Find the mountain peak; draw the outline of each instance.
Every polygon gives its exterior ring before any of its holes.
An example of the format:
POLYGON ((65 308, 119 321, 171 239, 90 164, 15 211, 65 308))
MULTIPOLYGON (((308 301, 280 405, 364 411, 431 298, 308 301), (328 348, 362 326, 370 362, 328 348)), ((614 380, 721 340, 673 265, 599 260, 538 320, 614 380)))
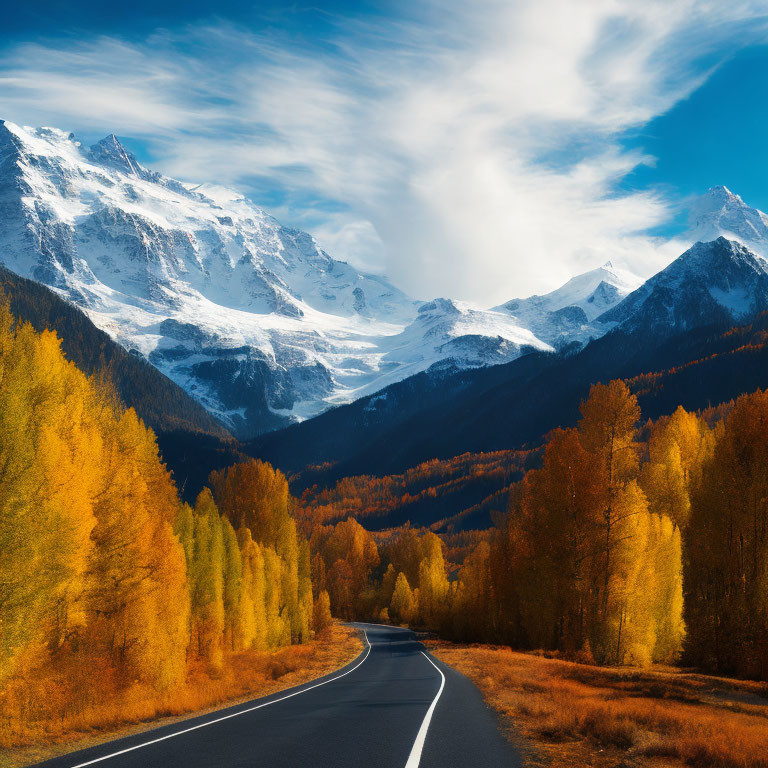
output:
MULTIPOLYGON (((738 240, 731 239, 721 236, 709 242, 697 242, 693 245, 665 270, 658 274, 668 271, 672 273, 675 267, 689 269, 686 279, 693 277, 709 280, 712 284, 716 284, 721 277, 736 265, 751 272, 757 272, 768 276, 768 264, 760 257, 738 240)), ((721 288, 725 291, 730 290, 727 284, 721 288)))
POLYGON ((768 216, 744 202, 742 198, 721 185, 710 188, 707 193, 694 200, 689 211, 690 228, 687 237, 694 242, 712 242, 723 236, 730 240, 738 241, 760 256, 768 257, 768 216))
POLYGON ((708 194, 709 194, 715 197, 721 197, 725 198, 729 200, 741 200, 741 198, 730 191, 726 186, 722 185, 717 185, 712 187, 708 190, 708 194))
POLYGON ((129 175, 144 179, 148 179, 152 174, 140 165, 135 156, 126 149, 115 134, 111 133, 92 146, 90 150, 90 156, 96 162, 129 175))
POLYGON ((122 153, 127 153, 127 152, 122 144, 114 133, 111 133, 100 140, 95 146, 99 146, 105 148, 113 149, 117 152, 122 153))
POLYGON ((420 315, 433 314, 441 315, 446 314, 451 314, 453 315, 460 314, 461 311, 453 299, 439 297, 423 304, 419 307, 418 312, 420 315))
POLYGON ((713 255, 747 255, 754 259, 754 254, 745 246, 736 240, 731 239, 722 235, 710 241, 697 241, 685 252, 677 259, 681 263, 694 258, 699 258, 703 256, 710 260, 713 255))
POLYGON ((701 196, 697 202, 699 208, 710 208, 714 210, 733 209, 738 209, 742 208, 751 210, 739 195, 735 194, 727 187, 723 185, 718 185, 709 188, 706 194, 701 196))
POLYGON ((720 236, 707 242, 698 241, 663 270, 652 277, 620 303, 599 318, 599 322, 616 323, 625 331, 642 330, 655 333, 706 326, 719 322, 742 321, 768 306, 768 264, 739 241, 720 236))
MULTIPOLYGON (((139 354, 188 391, 243 438, 301 419, 354 397, 364 387, 375 388, 426 368, 438 357, 457 356, 452 348, 443 353, 435 347, 440 317, 410 344, 427 350, 421 357, 398 350, 385 360, 395 335, 415 320, 416 304, 384 278, 365 274, 322 253, 310 234, 283 227, 242 195, 212 192, 205 187, 184 184, 143 167, 113 132, 88 148, 56 129, 0 125, 0 181, 3 209, 0 219, 0 262, 17 273, 48 284, 86 311, 97 310, 104 330, 132 352, 139 354)), ((497 364, 521 352, 510 344, 488 359, 497 364)))

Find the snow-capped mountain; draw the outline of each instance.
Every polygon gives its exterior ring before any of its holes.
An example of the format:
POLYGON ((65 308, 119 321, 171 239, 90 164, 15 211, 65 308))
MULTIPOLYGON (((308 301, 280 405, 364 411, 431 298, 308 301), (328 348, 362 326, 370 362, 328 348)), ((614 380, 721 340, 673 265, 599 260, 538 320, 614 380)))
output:
POLYGON ((752 252, 764 258, 768 258, 768 215, 748 205, 737 195, 724 186, 716 186, 694 200, 689 209, 689 220, 690 228, 686 237, 692 242, 710 242, 721 236, 737 241, 748 247, 752 252))
MULTIPOLYGON (((144 168, 113 134, 88 149, 72 135, 52 128, 31 129, 0 121, 0 262, 15 272, 48 285, 83 309, 94 323, 135 354, 145 357, 242 437, 248 437, 369 394, 421 371, 479 367, 507 362, 530 350, 571 349, 607 332, 623 319, 611 314, 642 281, 608 264, 574 278, 553 293, 514 300, 490 310, 443 298, 425 303, 413 300, 382 277, 365 274, 323 252, 308 233, 286 228, 240 194, 214 186, 185 184, 144 168)), ((697 227, 737 229, 742 239, 767 240, 766 217, 723 189, 710 191, 711 202, 700 208, 697 227)))
POLYGON ((678 332, 722 321, 741 321, 768 307, 768 262, 738 242, 722 237, 710 242, 698 242, 666 268, 651 278, 621 302, 599 318, 599 322, 617 326, 624 331, 663 334, 673 330, 678 332))
POLYGON ((11 270, 50 285, 84 309, 94 322, 119 342, 149 360, 240 433, 277 426, 293 413, 320 411, 324 399, 376 372, 379 356, 371 339, 396 333, 417 313, 414 303, 383 278, 362 274, 322 252, 308 234, 285 228, 240 196, 214 188, 191 188, 147 170, 112 135, 86 150, 71 136, 54 129, 30 130, 4 122, 0 127, 0 260, 11 270))
POLYGON ((540 339, 557 349, 574 342, 585 343, 591 337, 600 337, 606 331, 595 319, 614 306, 642 284, 643 280, 625 269, 615 268, 610 261, 600 267, 572 278, 560 288, 546 295, 535 295, 527 298, 510 300, 496 309, 512 316, 524 327, 528 328, 540 339))
POLYGON ((384 365, 397 362, 396 376, 391 378, 385 376, 376 382, 376 389, 426 368, 434 370, 439 367, 466 368, 481 367, 509 362, 527 350, 553 351, 553 347, 539 338, 508 314, 492 310, 478 309, 467 303, 439 297, 420 306, 415 320, 400 333, 381 341, 384 365))
POLYGON ((47 284, 85 310, 93 321, 129 350, 145 357, 243 437, 315 414, 437 364, 465 367, 507 362, 528 348, 552 348, 509 315, 443 299, 425 304, 412 300, 382 277, 362 273, 322 252, 309 234, 284 227, 239 194, 214 186, 182 184, 143 167, 113 134, 87 149, 74 136, 52 128, 31 129, 0 122, 0 262, 15 272, 47 284))

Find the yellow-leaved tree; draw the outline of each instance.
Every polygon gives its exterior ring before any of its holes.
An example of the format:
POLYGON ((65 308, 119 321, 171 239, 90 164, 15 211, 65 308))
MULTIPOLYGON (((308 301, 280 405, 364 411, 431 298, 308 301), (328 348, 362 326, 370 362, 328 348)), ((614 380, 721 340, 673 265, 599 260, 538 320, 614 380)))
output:
POLYGON ((389 608, 389 615, 393 621, 400 623, 409 623, 415 616, 417 608, 415 599, 405 574, 401 572, 397 577, 389 608))
POLYGON ((58 646, 85 624, 84 592, 92 546, 90 535, 96 523, 92 501, 98 485, 98 464, 101 441, 99 425, 91 411, 95 396, 86 379, 61 353, 58 340, 53 332, 38 333, 28 324, 16 324, 5 299, 0 300, 0 553, 0 685, 22 665, 37 662, 47 643, 58 646))

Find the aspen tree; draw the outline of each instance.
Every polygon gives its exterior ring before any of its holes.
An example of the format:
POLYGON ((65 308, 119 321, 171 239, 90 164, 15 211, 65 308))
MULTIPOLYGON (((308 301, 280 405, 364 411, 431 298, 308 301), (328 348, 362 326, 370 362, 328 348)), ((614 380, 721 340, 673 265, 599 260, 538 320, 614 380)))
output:
POLYGON ((690 491, 700 478, 702 465, 712 453, 714 439, 713 434, 702 419, 679 407, 670 418, 660 420, 652 427, 648 445, 649 459, 642 468, 641 483, 648 497, 651 510, 657 513, 667 515, 681 530, 687 526, 690 508, 690 491))
POLYGON ((399 573, 396 582, 389 609, 389 614, 392 619, 399 623, 407 623, 412 620, 414 611, 414 598, 406 577, 404 573, 399 573))
POLYGON ((578 429, 581 443, 590 455, 599 491, 598 510, 596 517, 599 556, 595 562, 599 576, 594 586, 597 599, 592 602, 590 616, 592 653, 599 662, 615 656, 612 627, 617 620, 616 632, 621 628, 620 614, 618 620, 615 611, 622 600, 616 598, 614 592, 622 587, 622 581, 615 576, 620 570, 621 562, 616 562, 624 553, 616 549, 625 541, 626 530, 632 526, 630 518, 643 513, 643 505, 632 503, 638 497, 633 489, 628 489, 628 485, 634 482, 637 475, 639 459, 634 440, 635 428, 641 414, 636 400, 623 381, 612 381, 607 385, 599 384, 592 386, 588 399, 581 404, 581 418, 578 429))
POLYGON ((250 529, 243 527, 237 532, 243 561, 243 586, 244 604, 243 611, 242 646, 247 649, 266 650, 268 646, 267 614, 265 572, 265 562, 262 548, 253 541, 250 529))
POLYGON ((685 534, 685 616, 688 633, 685 648, 687 661, 716 672, 768 679, 768 502, 768 392, 740 396, 718 432, 716 444, 710 460, 705 463, 700 484, 692 494, 690 522, 685 534))
POLYGON ((214 668, 220 668, 223 662, 223 636, 225 625, 224 592, 224 543, 221 520, 212 497, 208 489, 204 489, 197 498, 195 506, 195 552, 192 571, 193 587, 191 604, 192 608, 193 637, 198 655, 208 660, 214 668))
POLYGON ((225 647, 233 651, 237 649, 236 639, 239 626, 242 620, 241 616, 242 604, 242 558, 236 534, 228 519, 224 517, 221 521, 224 557, 223 570, 224 639, 225 647))
POLYGON ((85 622, 80 599, 91 546, 89 535, 96 522, 89 497, 94 483, 93 453, 88 446, 95 429, 87 411, 86 401, 90 394, 86 378, 62 357, 58 340, 54 333, 37 334, 29 324, 15 324, 6 300, 0 300, 0 552, 0 683, 13 672, 18 653, 41 642, 48 636, 58 645, 71 630, 85 622), (76 472, 82 469, 86 473, 80 485, 76 472))
POLYGON ((482 541, 475 547, 460 569, 455 593, 451 594, 449 602, 451 608, 453 634, 461 639, 480 639, 488 642, 492 635, 490 623, 492 612, 490 605, 493 599, 493 587, 491 580, 489 565, 490 557, 490 546, 488 542, 482 541))
POLYGON ((448 593, 448 581, 446 572, 442 541, 433 532, 426 532, 420 541, 422 556, 419 566, 418 586, 419 590, 419 608, 422 621, 428 626, 437 629, 442 621, 446 605, 446 600, 448 593))
POLYGON ((330 606, 330 598, 327 591, 322 590, 315 602, 313 614, 313 627, 315 632, 321 632, 330 626, 332 621, 330 606))

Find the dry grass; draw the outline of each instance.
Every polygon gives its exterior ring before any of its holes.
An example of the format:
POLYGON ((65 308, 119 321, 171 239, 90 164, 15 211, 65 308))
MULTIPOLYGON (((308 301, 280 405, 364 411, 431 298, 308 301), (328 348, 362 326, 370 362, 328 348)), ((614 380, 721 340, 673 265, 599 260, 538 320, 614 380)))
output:
POLYGON ((710 768, 768 768, 768 688, 762 684, 700 675, 671 668, 633 669, 600 668, 532 654, 517 653, 505 648, 485 646, 464 646, 436 641, 431 648, 436 655, 474 680, 487 700, 524 739, 531 763, 543 766, 700 766, 710 768))
POLYGON ((7 743, 13 737, 13 748, 0 748, 0 768, 16 768, 115 738, 143 731, 180 720, 192 713, 200 714, 256 697, 260 697, 301 684, 344 666, 362 652, 363 644, 353 629, 335 623, 311 642, 303 645, 286 647, 270 653, 245 652, 229 656, 223 672, 214 677, 202 666, 193 667, 183 688, 162 695, 136 684, 100 706, 91 706, 65 720, 41 722, 36 730, 19 733, 6 723, 3 734, 7 743))

